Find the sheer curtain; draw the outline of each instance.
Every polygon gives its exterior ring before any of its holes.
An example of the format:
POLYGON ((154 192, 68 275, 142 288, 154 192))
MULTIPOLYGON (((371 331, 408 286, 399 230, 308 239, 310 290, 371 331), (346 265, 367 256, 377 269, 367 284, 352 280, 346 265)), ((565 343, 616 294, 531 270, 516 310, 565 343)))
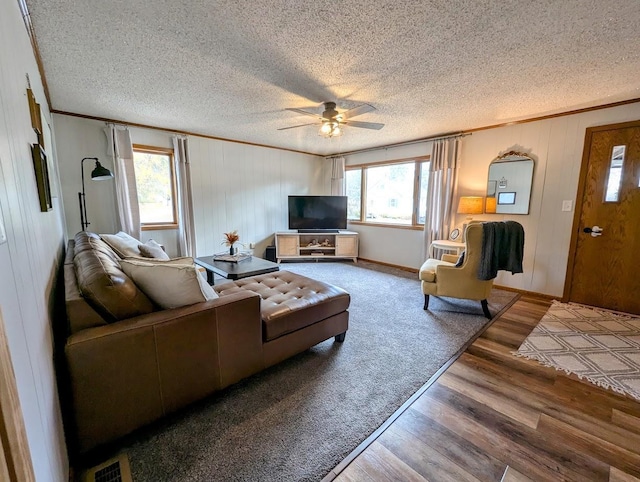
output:
POLYGON ((178 256, 195 256, 195 232, 193 208, 189 154, 188 151, 188 137, 181 135, 173 137, 174 156, 176 168, 177 184, 177 197, 179 224, 178 237, 178 256))
POLYGON ((116 215, 117 228, 137 239, 141 238, 140 217, 134 166, 133 159, 133 149, 129 129, 125 126, 108 124, 104 130, 108 141, 108 152, 113 158, 117 211, 116 215))
POLYGON ((456 197, 457 188, 458 170, 460 161, 461 143, 461 137, 456 137, 434 141, 430 161, 430 172, 427 191, 425 228, 424 229, 424 257, 428 257, 430 244, 436 239, 448 239, 453 223, 453 217, 455 213, 453 204, 456 197))
POLYGON ((331 195, 338 195, 342 196, 345 195, 345 185, 344 181, 345 173, 345 158, 342 156, 336 156, 327 158, 332 162, 331 181, 331 195))

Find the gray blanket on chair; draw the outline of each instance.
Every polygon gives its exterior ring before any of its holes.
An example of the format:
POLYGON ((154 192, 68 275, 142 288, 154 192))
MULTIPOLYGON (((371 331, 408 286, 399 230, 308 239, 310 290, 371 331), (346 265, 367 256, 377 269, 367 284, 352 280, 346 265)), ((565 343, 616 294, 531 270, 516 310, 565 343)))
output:
POLYGON ((504 270, 509 271, 513 274, 523 272, 524 230, 521 224, 514 221, 506 221, 502 222, 487 222, 483 223, 483 233, 482 254, 478 272, 478 278, 484 280, 489 280, 495 278, 499 270, 504 270))

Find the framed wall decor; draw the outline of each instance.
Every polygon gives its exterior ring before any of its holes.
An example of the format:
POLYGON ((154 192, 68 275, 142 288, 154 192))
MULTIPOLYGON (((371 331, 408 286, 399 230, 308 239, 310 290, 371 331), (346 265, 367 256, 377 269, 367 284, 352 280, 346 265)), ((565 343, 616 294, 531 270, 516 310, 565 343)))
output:
POLYGON ((41 211, 46 212, 52 210, 52 201, 47 158, 46 154, 40 145, 34 144, 31 148, 37 187, 41 211))
POLYGON ((497 204, 500 205, 514 205, 516 202, 516 192, 499 192, 498 195, 497 204))
POLYGON ((38 137, 38 142, 41 146, 44 143, 41 116, 40 104, 37 103, 34 95, 32 90, 28 88, 27 90, 27 94, 29 105, 30 115, 32 128, 36 133, 38 137))

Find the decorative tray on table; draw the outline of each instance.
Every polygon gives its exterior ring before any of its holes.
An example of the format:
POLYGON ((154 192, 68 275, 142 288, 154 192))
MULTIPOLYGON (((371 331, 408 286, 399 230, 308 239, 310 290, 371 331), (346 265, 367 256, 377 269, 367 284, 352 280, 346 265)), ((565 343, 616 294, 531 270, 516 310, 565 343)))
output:
POLYGON ((223 253, 218 253, 213 256, 214 261, 221 261, 232 262, 237 263, 246 260, 251 259, 252 256, 251 253, 240 253, 232 255, 227 252, 221 252, 223 253))

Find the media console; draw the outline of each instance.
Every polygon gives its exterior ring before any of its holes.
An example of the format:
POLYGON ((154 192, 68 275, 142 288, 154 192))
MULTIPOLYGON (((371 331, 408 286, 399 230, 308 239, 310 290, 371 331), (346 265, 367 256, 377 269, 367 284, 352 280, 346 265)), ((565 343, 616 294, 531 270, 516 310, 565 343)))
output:
POLYGON ((307 232, 301 233, 294 231, 277 232, 275 235, 276 249, 276 258, 278 263, 282 260, 298 259, 329 258, 351 259, 357 263, 358 251, 358 233, 351 231, 342 230, 332 233, 322 232, 318 232, 307 232))

